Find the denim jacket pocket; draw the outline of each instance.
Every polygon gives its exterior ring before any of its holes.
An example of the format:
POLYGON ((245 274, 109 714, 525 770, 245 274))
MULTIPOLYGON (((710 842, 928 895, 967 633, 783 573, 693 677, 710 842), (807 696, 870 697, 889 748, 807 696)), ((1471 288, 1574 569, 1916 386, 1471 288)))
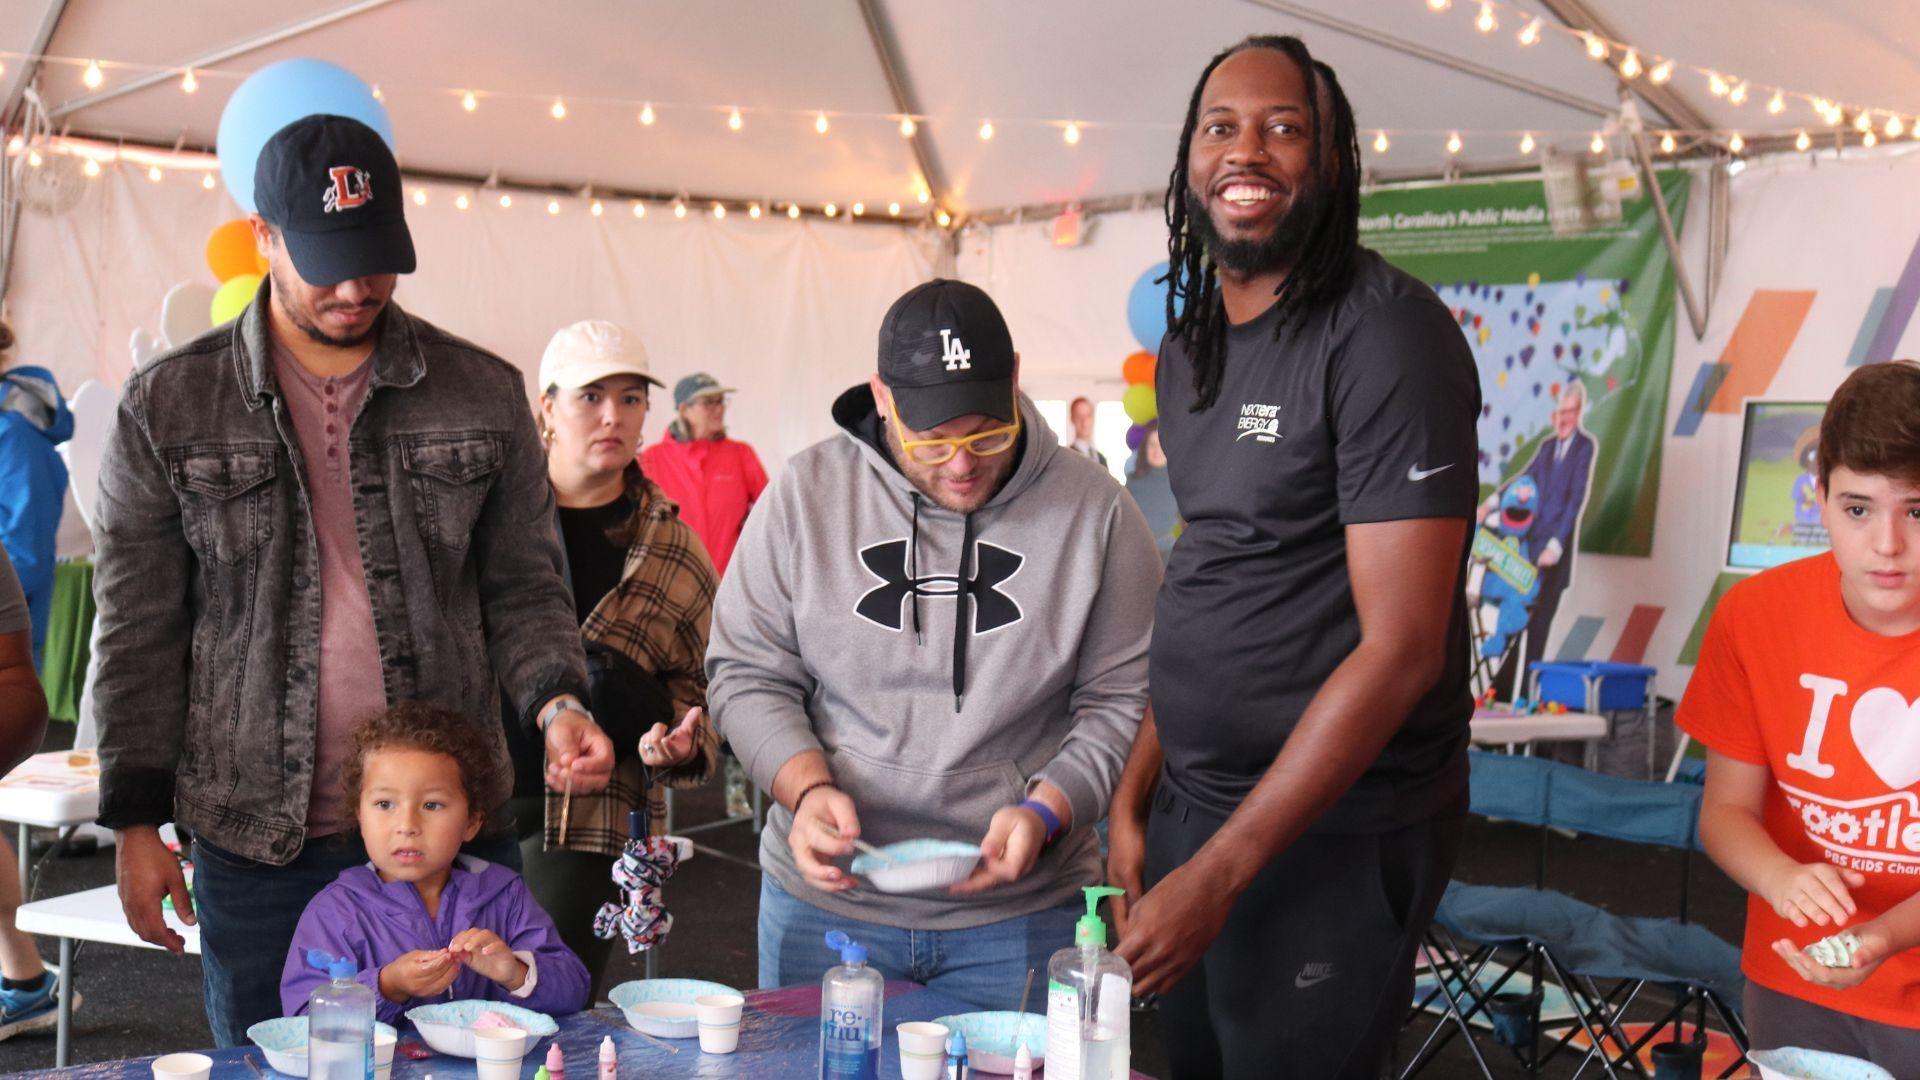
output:
POLYGON ((408 473, 417 523, 425 539, 446 549, 466 550, 491 487, 491 479, 502 468, 502 449, 498 440, 487 433, 418 435, 403 440, 404 466, 408 473))
POLYGON ((189 448, 173 453, 169 462, 170 479, 180 496, 181 508, 189 542, 201 556, 226 565, 239 564, 259 549, 273 534, 272 482, 277 475, 276 447, 271 444, 247 444, 230 446, 189 448))

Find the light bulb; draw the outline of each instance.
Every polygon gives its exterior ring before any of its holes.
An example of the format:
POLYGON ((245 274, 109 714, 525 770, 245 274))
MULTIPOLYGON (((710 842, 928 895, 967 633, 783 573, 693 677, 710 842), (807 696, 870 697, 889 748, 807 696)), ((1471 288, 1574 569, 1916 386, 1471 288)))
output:
POLYGON ((1383 130, 1377 132, 1375 139, 1373 140, 1372 147, 1375 152, 1383 154, 1387 152, 1390 146, 1390 142, 1385 131, 1383 130))
POLYGON ((855 202, 851 208, 851 212, 855 217, 864 215, 865 206, 864 202, 855 202))
POLYGON ((901 210, 901 205, 898 201, 889 202, 889 215, 893 217, 899 217, 901 210))
POLYGON ((468 210, 471 205, 471 201, 468 195, 461 193, 456 198, 454 204, 457 210, 464 211, 468 210))
POLYGON ((1742 81, 1733 87, 1729 93, 1729 102, 1737 106, 1745 104, 1749 94, 1749 83, 1742 81))
POLYGON ((1489 34, 1498 28, 1498 22, 1491 3, 1483 2, 1480 7, 1475 23, 1476 28, 1483 34, 1489 34))
POLYGON ((511 195, 503 193, 499 196, 498 205, 503 209, 511 208, 513 204, 511 195))
POLYGON ((1737 155, 1741 153, 1745 147, 1745 143, 1743 137, 1737 132, 1732 134, 1728 144, 1728 148, 1730 152, 1737 155))
POLYGON ((1605 60, 1608 54, 1608 46, 1602 38, 1590 32, 1582 32, 1585 40, 1587 54, 1594 60, 1605 60))
POLYGON ((473 92, 469 91, 463 94, 461 103, 463 110, 471 113, 477 110, 478 103, 476 95, 473 92))
POLYGON ((1885 126, 1885 133, 1888 138, 1898 138, 1905 132, 1905 124, 1898 115, 1888 117, 1885 126))
POLYGON ((216 181, 212 173, 203 174, 202 183, 203 189, 211 191, 216 188, 216 181))
POLYGON ((911 116, 902 116, 899 126, 899 131, 901 136, 907 138, 913 137, 917 130, 917 125, 911 116))
POLYGON ((1716 72, 1710 72, 1708 76, 1709 89, 1713 96, 1724 97, 1730 93, 1730 87, 1726 79, 1716 72))
POLYGON ((1446 11, 1451 5, 1451 0, 1427 0, 1429 8, 1433 11, 1437 13, 1446 11))
POLYGON ((1461 151, 1463 144, 1461 138, 1457 132, 1450 133, 1446 145, 1446 149, 1449 154, 1457 154, 1461 151))
POLYGON ((1807 151, 1811 145, 1811 140, 1807 131, 1801 130, 1796 137, 1794 145, 1797 150, 1803 152, 1807 151))
POLYGON ((371 96, 378 101, 384 101, 384 94, 382 89, 378 84, 374 84, 371 90, 371 96))
POLYGON ((743 126, 743 118, 740 110, 736 107, 731 110, 728 119, 727 124, 730 130, 737 132, 741 130, 743 126))
POLYGON ((563 120, 567 114, 567 109, 562 99, 556 98, 550 108, 550 113, 554 120, 563 120))
POLYGON ((1670 81, 1676 64, 1671 60, 1664 60, 1654 66, 1649 73, 1649 80, 1656 85, 1662 85, 1670 81))
POLYGON ((1630 80, 1639 76, 1644 70, 1636 51, 1630 49, 1618 68, 1622 78, 1630 80))
POLYGON ((798 219, 801 215, 801 210, 797 204, 790 204, 786 215, 791 219, 798 219))
MULTIPOLYGON (((930 201, 930 192, 923 187, 917 193, 916 198, 919 203, 924 205, 930 201)), ((1920 127, 1916 127, 1916 131, 1920 131, 1920 127)))
POLYGON ((428 198, 427 192, 423 189, 416 188, 412 197, 413 201, 416 206, 422 206, 426 205, 428 198))
POLYGON ((637 219, 641 219, 645 217, 647 210, 645 203, 637 200, 632 203, 632 214, 637 219))
POLYGON ((827 115, 822 111, 817 114, 814 126, 816 133, 824 136, 829 131, 830 125, 827 115))
POLYGON ((994 136, 995 129, 991 121, 987 120, 982 123, 978 130, 978 135, 980 139, 984 141, 991 140, 994 136))
POLYGON ((639 115, 639 122, 644 126, 650 126, 654 123, 656 118, 653 108, 650 103, 645 103, 639 115))
POLYGON ((727 215, 727 211, 724 204, 716 202, 712 207, 712 214, 715 219, 724 219, 727 215))
POLYGON ((28 165, 33 168, 38 168, 42 166, 43 162, 43 158, 39 151, 37 149, 28 151, 28 165))
POLYGON ((101 167, 99 163, 96 159, 90 157, 85 160, 83 167, 83 173, 89 178, 98 178, 101 174, 101 167))
POLYGON ((602 202, 596 199, 591 202, 590 207, 590 212, 593 217, 602 217, 604 213, 604 207, 602 202))
POLYGON ((1543 20, 1537 16, 1529 22, 1518 34, 1518 41, 1524 47, 1532 46, 1540 40, 1543 20))
POLYGON ((749 217, 757 221, 762 215, 761 205, 755 202, 750 204, 749 209, 749 217))
POLYGON ((1871 148, 1877 145, 1878 139, 1876 134, 1869 130, 1863 137, 1862 143, 1864 147, 1871 148))
POLYGON ((1066 126, 1063 132, 1063 139, 1069 145, 1077 145, 1081 139, 1081 130, 1077 123, 1069 122, 1066 126))
POLYGON ((1664 154, 1672 154, 1676 148, 1676 140, 1671 132, 1665 132, 1662 137, 1659 144, 1660 151, 1664 154))
POLYGON ((687 208, 683 202, 676 200, 673 206, 673 213, 677 219, 684 219, 687 214, 687 208))
POLYGON ((97 90, 103 85, 104 75, 97 61, 90 60, 83 73, 82 80, 84 85, 91 90, 97 90))
POLYGON ((147 173, 149 180, 158 184, 163 178, 163 173, 158 165, 151 165, 147 173))
POLYGON ((1767 106, 1767 111, 1773 115, 1777 115, 1784 111, 1785 105, 1784 94, 1780 91, 1776 90, 1769 100, 1767 106))
POLYGON ((1606 149, 1606 143, 1601 133, 1597 132, 1593 135, 1589 145, 1591 152, 1596 155, 1603 154, 1606 149))
POLYGON ((187 69, 184 73, 179 86, 183 93, 192 94, 196 92, 199 87, 198 81, 192 69, 187 69))
POLYGON ((1524 155, 1529 155, 1533 153, 1536 145, 1535 139, 1530 132, 1525 132, 1520 140, 1519 147, 1520 153, 1524 155))
POLYGON ((547 211, 550 216, 558 216, 561 212, 561 207, 556 198, 550 200, 546 207, 547 211))
POLYGON ((952 221, 951 215, 942 208, 936 215, 936 222, 942 228, 948 227, 952 221))
POLYGON ((828 218, 832 218, 836 217, 838 213, 838 209, 836 205, 832 203, 827 203, 823 209, 823 214, 828 218))

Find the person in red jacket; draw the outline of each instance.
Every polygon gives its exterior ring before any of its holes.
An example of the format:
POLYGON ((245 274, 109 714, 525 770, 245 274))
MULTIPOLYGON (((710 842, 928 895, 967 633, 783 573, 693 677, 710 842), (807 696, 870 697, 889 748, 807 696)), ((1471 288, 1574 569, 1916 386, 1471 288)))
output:
POLYGON ((678 418, 670 424, 666 438, 641 452, 641 467, 680 507, 680 514, 705 544, 717 575, 723 576, 751 507, 768 484, 767 476, 752 446, 726 437, 725 422, 726 395, 732 392, 707 373, 693 373, 679 380, 673 393, 678 418))

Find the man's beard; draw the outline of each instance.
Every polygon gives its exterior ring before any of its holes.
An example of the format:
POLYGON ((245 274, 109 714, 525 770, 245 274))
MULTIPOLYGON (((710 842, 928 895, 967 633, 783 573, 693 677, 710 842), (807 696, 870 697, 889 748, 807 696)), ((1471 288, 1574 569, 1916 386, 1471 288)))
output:
POLYGON ((1286 212, 1265 238, 1245 239, 1228 239, 1220 233, 1206 207, 1189 184, 1184 195, 1189 227, 1199 239, 1208 258, 1216 267, 1238 276, 1247 276, 1289 267, 1297 260, 1312 230, 1325 209, 1325 200, 1318 185, 1299 190, 1286 212))
POLYGON ((282 287, 278 274, 270 271, 274 292, 282 298, 282 308, 294 326, 315 343, 336 348, 349 348, 362 344, 374 335, 381 325, 378 318, 369 323, 367 329, 357 334, 346 337, 335 337, 321 330, 310 312, 295 309, 287 299, 299 295, 293 291, 282 287))

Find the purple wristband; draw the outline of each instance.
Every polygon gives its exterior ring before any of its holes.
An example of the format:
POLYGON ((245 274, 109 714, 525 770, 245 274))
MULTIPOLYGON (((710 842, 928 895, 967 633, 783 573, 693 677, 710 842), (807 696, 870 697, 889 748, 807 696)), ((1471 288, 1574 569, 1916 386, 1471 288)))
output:
POLYGON ((1063 825, 1058 815, 1044 803, 1034 799, 1027 799, 1016 805, 1018 808, 1030 810, 1040 818, 1046 830, 1045 843, 1050 844, 1056 840, 1063 830, 1063 825))

